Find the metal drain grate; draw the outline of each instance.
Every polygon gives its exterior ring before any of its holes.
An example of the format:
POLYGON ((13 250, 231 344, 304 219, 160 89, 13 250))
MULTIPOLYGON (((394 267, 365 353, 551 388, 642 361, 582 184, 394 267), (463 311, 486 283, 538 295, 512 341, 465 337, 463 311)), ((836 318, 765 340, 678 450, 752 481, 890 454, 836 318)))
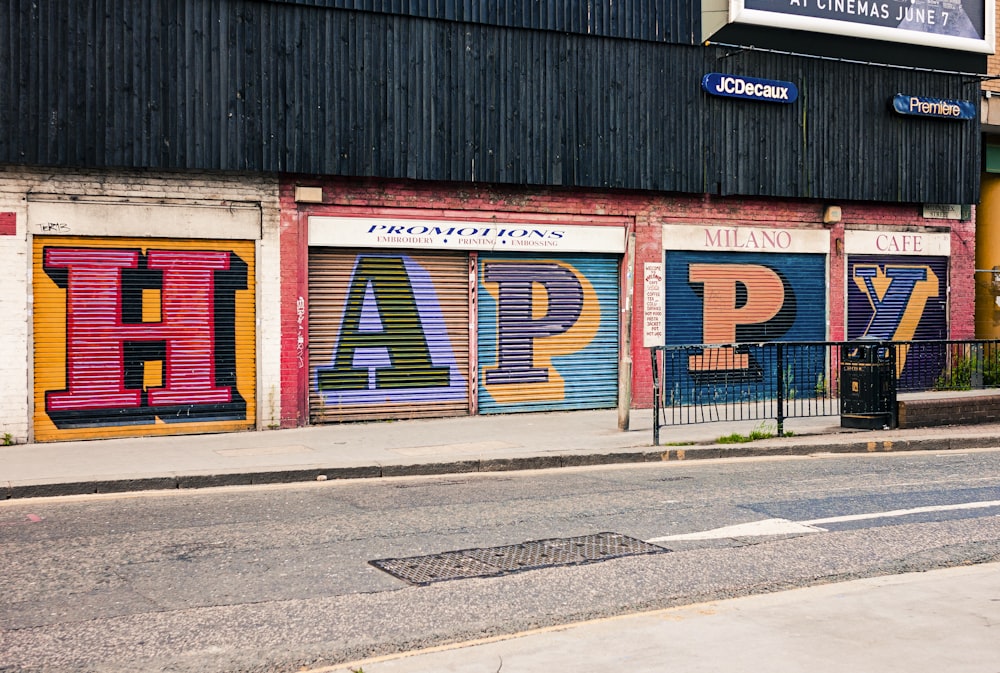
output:
POLYGON ((384 559, 370 562, 375 566, 395 576, 415 584, 428 584, 432 582, 463 577, 487 576, 497 574, 497 568, 480 562, 459 552, 448 552, 433 555, 396 559, 384 559))
POLYGON ((370 561, 372 565, 398 578, 416 585, 423 585, 446 580, 496 576, 521 571, 548 567, 584 564, 628 556, 661 553, 671 550, 617 533, 605 532, 591 535, 543 540, 490 548, 479 548, 397 559, 382 559, 370 561))
POLYGON ((551 544, 552 541, 537 541, 513 545, 484 549, 466 550, 464 554, 504 571, 513 571, 557 565, 566 565, 583 562, 584 558, 563 547, 551 544))
POLYGON ((667 551, 665 548, 633 538, 614 533, 602 533, 598 534, 565 539, 573 550, 588 560, 601 560, 624 556, 655 553, 667 551))

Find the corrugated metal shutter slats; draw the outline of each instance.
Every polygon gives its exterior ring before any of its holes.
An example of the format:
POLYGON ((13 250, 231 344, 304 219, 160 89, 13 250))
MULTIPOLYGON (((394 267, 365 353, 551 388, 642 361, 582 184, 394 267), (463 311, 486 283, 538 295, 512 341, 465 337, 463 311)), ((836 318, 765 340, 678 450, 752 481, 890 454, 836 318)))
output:
POLYGON ((479 256, 479 313, 478 320, 479 408, 482 413, 607 408, 617 405, 619 260, 614 256, 577 255, 554 258, 537 255, 506 255, 492 254, 479 256))
POLYGON ((693 252, 672 250, 665 253, 666 295, 666 345, 776 341, 825 340, 827 286, 824 255, 722 252, 693 252))
POLYGON ((312 422, 376 420, 461 415, 469 412, 468 259, 464 254, 411 253, 404 251, 363 251, 316 248, 310 249, 309 294, 310 410, 312 422))
MULTIPOLYGON (((665 255, 666 308, 665 313, 666 342, 668 346, 715 344, 724 346, 667 353, 670 360, 664 384, 675 403, 710 405, 733 399, 755 400, 770 399, 776 394, 776 383, 779 379, 776 361, 755 344, 780 341, 823 341, 826 335, 826 260, 824 254, 688 251, 668 250, 665 255), (727 345, 739 342, 743 346, 732 348, 727 345)), ((822 366, 810 361, 794 361, 780 372, 788 392, 814 389, 822 374, 822 366)))
MULTIPOLYGON (((948 273, 950 257, 944 256, 877 255, 849 255, 847 267, 847 338, 853 339, 865 336, 883 340, 904 341, 943 340, 948 338, 948 273)), ((896 350, 896 364, 899 390, 925 390, 935 385, 943 371, 948 357, 948 349, 942 344, 902 346, 896 350)))
MULTIPOLYGON (((847 299, 847 338, 854 339, 866 334, 866 330, 877 338, 903 340, 947 339, 947 295, 949 258, 945 256, 871 255, 849 255, 848 260, 847 299), (893 332, 880 331, 878 325, 872 325, 873 303, 868 294, 859 287, 859 283, 865 284, 861 275, 857 273, 857 267, 867 267, 879 270, 875 273, 887 286, 884 296, 876 298, 882 312, 902 319, 910 302, 915 300, 922 302, 923 310, 920 315, 906 316, 917 319, 900 331, 899 325, 883 325, 893 332), (893 267, 914 271, 918 275, 909 278, 899 277, 893 289, 891 280, 893 267), (937 280, 936 287, 924 287, 913 282, 918 279, 931 279, 927 271, 934 274, 937 280)), ((873 279, 873 285, 879 285, 879 279, 873 279)))
POLYGON ((34 343, 34 436, 39 441, 244 430, 255 427, 256 384, 255 245, 253 241, 230 241, 37 236, 33 241, 34 343))

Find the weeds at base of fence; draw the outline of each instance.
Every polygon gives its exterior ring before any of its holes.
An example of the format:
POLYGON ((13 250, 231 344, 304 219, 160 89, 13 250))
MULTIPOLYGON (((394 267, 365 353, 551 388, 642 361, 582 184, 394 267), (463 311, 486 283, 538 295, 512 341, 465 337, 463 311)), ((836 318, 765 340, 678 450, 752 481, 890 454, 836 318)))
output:
POLYGON ((995 355, 991 355, 978 361, 975 357, 963 356, 956 359, 949 368, 945 369, 936 379, 933 386, 933 390, 973 390, 973 377, 976 372, 981 376, 981 385, 988 388, 997 386, 1000 382, 1000 359, 995 355))
MULTIPOLYGON (((716 441, 716 443, 723 444, 745 443, 757 440, 772 438, 776 436, 775 432, 765 423, 761 423, 752 430, 749 435, 743 435, 739 433, 734 433, 720 437, 716 441)), ((789 437, 794 433, 785 431, 782 436, 789 437)))

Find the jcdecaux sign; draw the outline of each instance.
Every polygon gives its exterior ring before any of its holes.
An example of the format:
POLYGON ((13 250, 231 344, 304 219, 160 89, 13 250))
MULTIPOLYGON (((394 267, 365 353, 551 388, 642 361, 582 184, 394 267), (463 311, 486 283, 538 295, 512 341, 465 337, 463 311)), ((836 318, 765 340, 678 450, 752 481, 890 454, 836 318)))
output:
POLYGON ((739 98, 752 100, 785 103, 792 103, 797 99, 798 93, 796 85, 791 82, 756 78, 717 73, 709 73, 702 78, 702 88, 709 94, 718 96, 739 98))

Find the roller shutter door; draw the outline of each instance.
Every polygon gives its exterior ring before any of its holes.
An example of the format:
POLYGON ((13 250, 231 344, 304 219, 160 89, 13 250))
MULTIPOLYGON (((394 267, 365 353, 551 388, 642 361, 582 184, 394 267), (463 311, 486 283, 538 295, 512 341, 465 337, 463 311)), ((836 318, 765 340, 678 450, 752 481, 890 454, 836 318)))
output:
POLYGON ((309 260, 309 297, 310 409, 312 422, 398 419, 462 415, 469 413, 469 263, 467 255, 311 248, 309 260))
POLYGON ((238 241, 102 238, 36 237, 33 242, 34 342, 34 432, 38 441, 252 429, 255 425, 256 352, 254 266, 255 243, 238 241))
MULTIPOLYGON (((863 336, 896 341, 942 340, 948 339, 948 276, 949 258, 944 256, 874 255, 849 255, 847 273, 847 337, 853 339, 863 336)), ((945 365, 947 352, 945 346, 928 344, 913 353, 913 346, 897 349, 897 370, 901 390, 922 390, 933 386, 945 365)))
MULTIPOLYGON (((757 344, 776 341, 823 341, 826 336, 826 260, 823 254, 797 254, 673 251, 665 254, 666 309, 665 314, 666 342, 667 346, 713 344, 757 344)), ((734 348, 701 349, 693 351, 669 351, 664 383, 675 401, 685 404, 711 404, 718 400, 739 398, 764 399, 776 394, 777 373, 774 358, 765 356, 762 348, 753 345, 734 348)), ((793 385, 813 390, 823 378, 823 363, 797 360, 783 375, 785 382, 795 381, 793 385)))
POLYGON ((847 302, 847 337, 853 339, 866 335, 881 339, 906 341, 913 340, 947 339, 947 317, 948 257, 849 255, 848 262, 847 302))
POLYGON ((479 257, 478 313, 479 411, 485 413, 608 408, 617 405, 619 334, 619 258, 614 256, 576 255, 555 258, 538 255, 512 255, 484 254, 479 257))
POLYGON ((668 251, 665 256, 666 308, 665 320, 667 345, 778 341, 822 341, 826 335, 826 302, 827 294, 825 256, 820 254, 767 254, 753 253, 668 251))

